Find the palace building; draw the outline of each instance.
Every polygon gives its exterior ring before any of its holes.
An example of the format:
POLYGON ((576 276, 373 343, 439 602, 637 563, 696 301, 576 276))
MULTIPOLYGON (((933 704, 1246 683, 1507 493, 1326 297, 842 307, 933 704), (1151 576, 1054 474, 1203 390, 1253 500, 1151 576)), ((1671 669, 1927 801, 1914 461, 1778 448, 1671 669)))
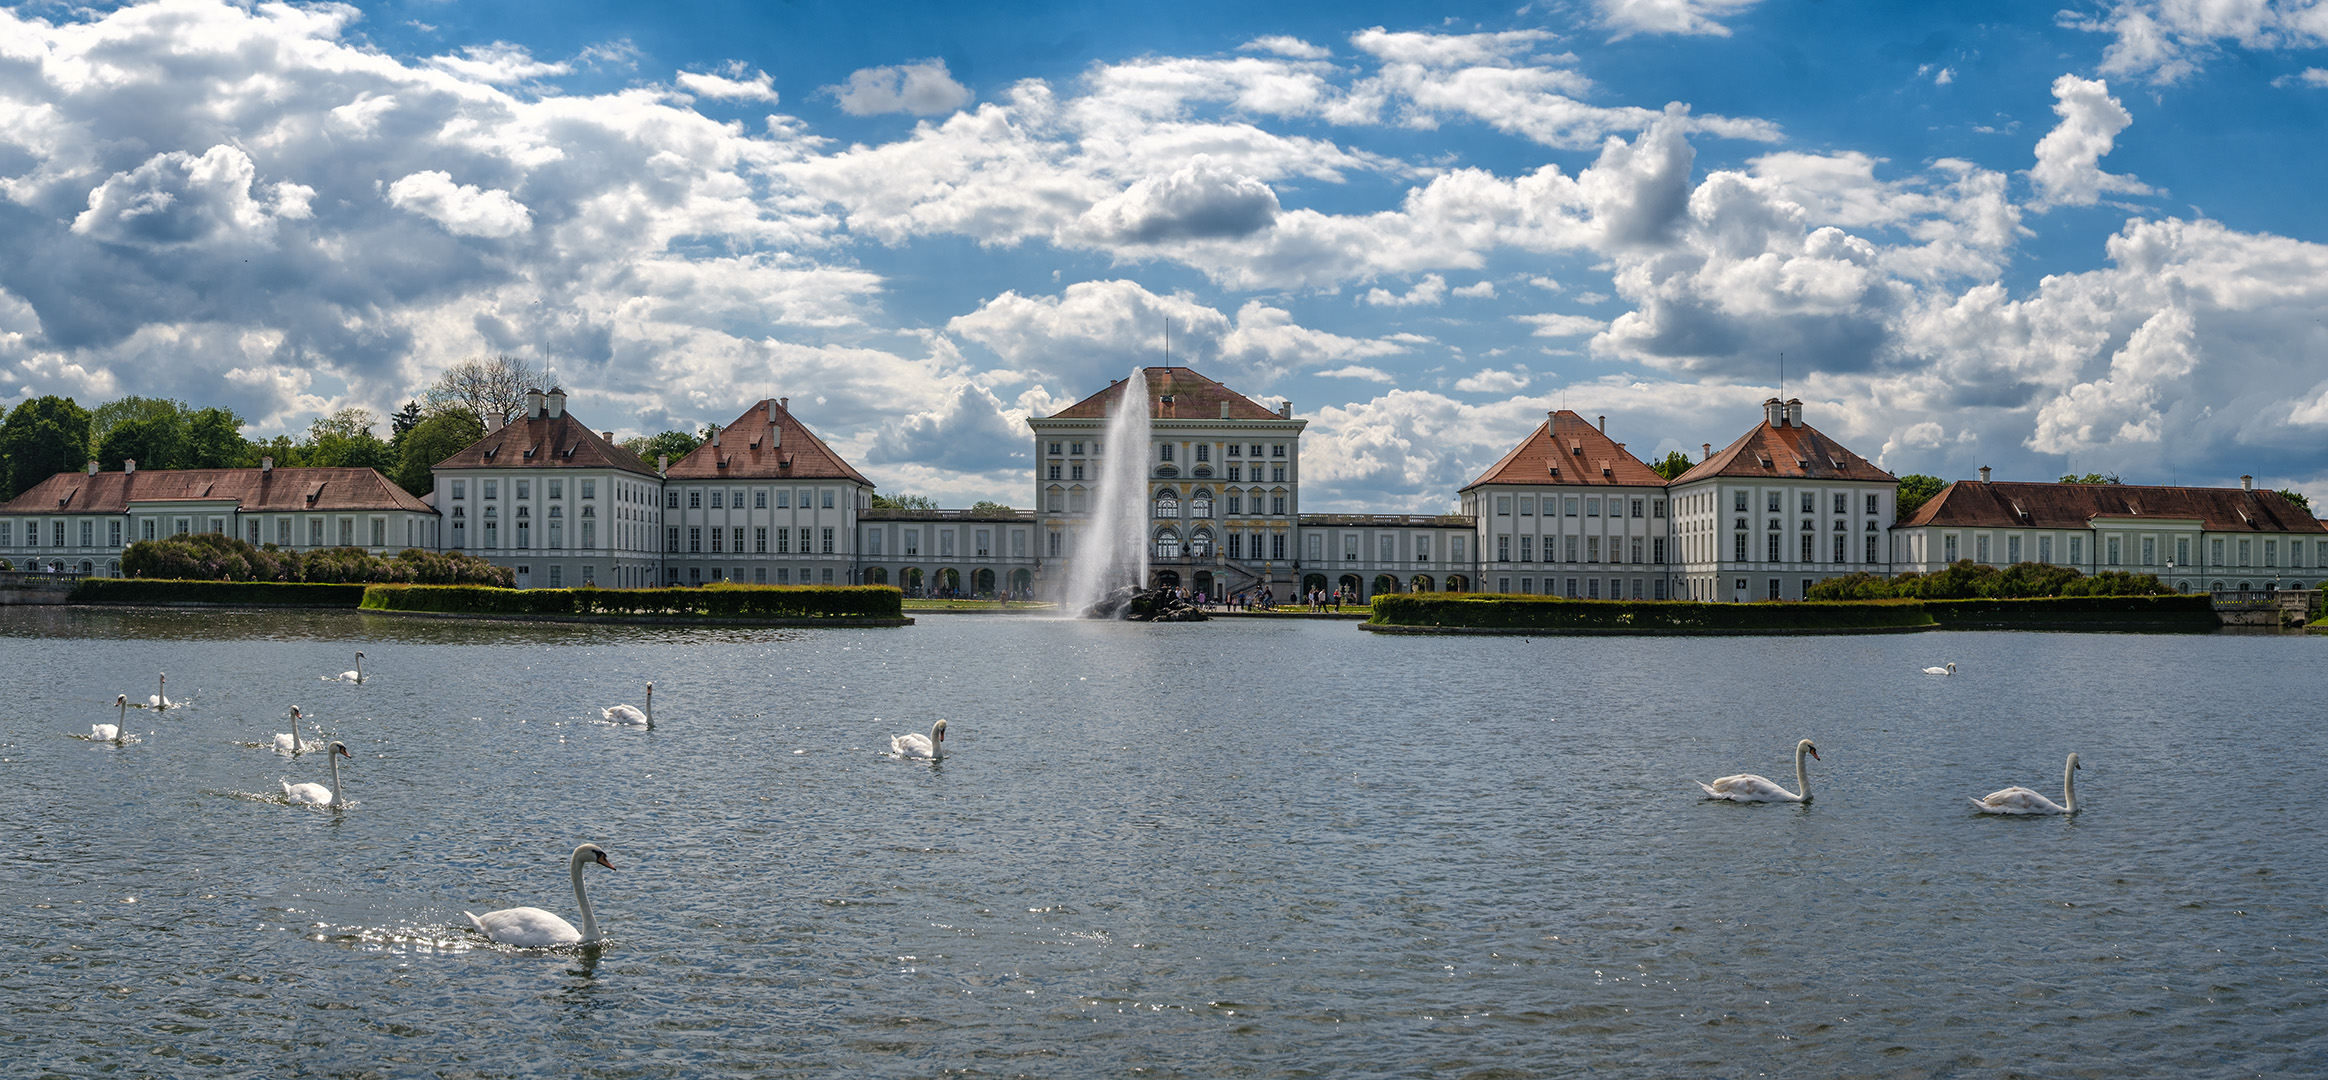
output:
POLYGON ((1608 435, 1607 420, 1558 409, 1457 494, 1458 514, 1302 513, 1302 421, 1286 403, 1271 409, 1188 367, 1149 367, 1049 416, 1032 417, 1034 507, 961 510, 873 507, 874 484, 790 412, 788 398, 761 399, 679 461, 645 462, 569 412, 563 390, 528 391, 522 411, 434 468, 435 492, 417 500, 371 469, 234 469, 58 473, 0 507, 0 556, 18 565, 118 576, 120 550, 132 541, 211 531, 291 548, 358 547, 383 555, 408 547, 463 551, 514 569, 519 587, 751 584, 893 584, 916 596, 1056 595, 1091 534, 1103 465, 1136 455, 1138 532, 1151 560, 1151 584, 1217 596, 1338 591, 1360 600, 1391 592, 1484 592, 1594 599, 1799 600, 1824 577, 1936 570, 1964 559, 1999 567, 2024 562, 2157 574, 2179 591, 2299 588, 2328 578, 2328 527, 2277 492, 2240 489, 1993 482, 1954 483, 1905 520, 1895 521, 1897 478, 1804 421, 1802 401, 1766 400, 1761 422, 1670 481, 1608 435), (1109 445, 1110 420, 1129 407, 1147 412, 1146 446, 1109 445))

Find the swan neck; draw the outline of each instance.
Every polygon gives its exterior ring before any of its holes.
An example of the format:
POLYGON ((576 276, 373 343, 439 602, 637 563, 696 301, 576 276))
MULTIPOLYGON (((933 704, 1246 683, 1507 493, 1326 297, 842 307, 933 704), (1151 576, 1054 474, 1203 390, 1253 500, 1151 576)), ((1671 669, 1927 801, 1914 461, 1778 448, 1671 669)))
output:
POLYGON ((942 760, 945 755, 943 740, 938 730, 934 726, 931 733, 932 755, 932 761, 942 760))
POLYGON ((570 875, 575 898, 582 920, 582 937, 584 942, 595 942, 599 937, 593 913, 584 888, 584 856, 578 851, 570 861, 570 875))
MULTIPOLYGON (((332 805, 336 808, 342 805, 340 786, 340 772, 337 763, 338 754, 333 752, 326 752, 331 765, 332 787, 332 805)), ((297 734, 294 730, 294 743, 297 739, 297 734)))
POLYGON ((1796 754, 1797 790, 1799 800, 1806 803, 1811 801, 1812 795, 1808 784, 1807 761, 1807 751, 1799 746, 1796 754))
POLYGON ((2064 812, 2073 814, 2076 812, 2076 799, 2074 785, 2075 765, 2065 765, 2064 780, 2064 812))

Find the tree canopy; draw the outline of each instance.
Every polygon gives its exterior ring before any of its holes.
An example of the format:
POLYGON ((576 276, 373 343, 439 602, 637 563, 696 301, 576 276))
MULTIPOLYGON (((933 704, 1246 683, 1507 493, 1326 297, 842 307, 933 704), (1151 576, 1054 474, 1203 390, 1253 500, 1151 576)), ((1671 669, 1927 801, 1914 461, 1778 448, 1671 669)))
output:
POLYGON ((702 444, 704 438, 686 431, 674 430, 651 436, 636 437, 623 441, 621 445, 651 465, 660 453, 675 462, 684 457, 702 444))
POLYGON ((2114 485, 2123 483, 2118 474, 2089 473, 2080 475, 2076 474, 2063 475, 2058 482, 2064 484, 2097 485, 2114 485))
POLYGON ((1936 477, 1923 474, 1910 474, 1899 478, 1896 496, 1896 517, 1904 521, 1926 502, 1944 490, 1946 483, 1936 477))
POLYGON ((872 496, 870 505, 874 508, 933 510, 938 508, 935 500, 925 496, 915 495, 904 495, 886 496, 876 493, 872 496))
POLYGON ((82 467, 90 456, 91 412, 78 406, 73 399, 50 395, 21 402, 0 423, 0 463, 5 465, 4 498, 11 498, 54 474, 82 467))
POLYGON ((424 496, 433 491, 433 466, 457 453, 484 436, 485 432, 478 420, 465 412, 451 411, 427 418, 402 434, 396 445, 397 462, 391 477, 398 485, 415 496, 424 496))
POLYGON ((1695 465, 1685 453, 1677 450, 1669 452, 1663 459, 1650 463, 1650 467, 1660 475, 1669 481, 1676 479, 1695 465))
POLYGON ((541 373, 524 360, 503 353, 465 359, 448 367, 424 393, 422 399, 428 411, 464 410, 481 422, 488 418, 497 417, 505 420, 523 406, 525 392, 530 389, 543 389, 541 373))

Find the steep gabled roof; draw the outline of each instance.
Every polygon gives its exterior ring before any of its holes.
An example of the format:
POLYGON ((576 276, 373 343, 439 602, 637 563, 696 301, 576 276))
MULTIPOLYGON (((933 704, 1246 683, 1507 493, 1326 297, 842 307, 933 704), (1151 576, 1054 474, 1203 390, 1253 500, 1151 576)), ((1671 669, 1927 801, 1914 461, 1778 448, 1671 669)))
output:
POLYGON ((136 472, 62 472, 48 478, 0 507, 0 514, 124 514, 132 503, 183 502, 232 502, 245 513, 274 512, 384 510, 436 513, 435 509, 370 468, 343 467, 285 468, 267 469, 140 470, 136 472))
POLYGON ((555 417, 537 412, 512 421, 434 466, 438 469, 495 468, 614 468, 650 477, 656 475, 652 466, 630 451, 614 443, 562 409, 555 417))
POLYGON ((1888 482, 1897 483, 1897 478, 1808 425, 1797 422, 1774 424, 1768 418, 1721 451, 1717 452, 1673 481, 1675 485, 1716 477, 1888 482))
POLYGON ((1492 484, 1605 486, 1665 486, 1667 479, 1633 456, 1591 422, 1570 410, 1557 410, 1492 467, 1461 490, 1492 484))
POLYGON ((721 431, 719 446, 707 442, 668 468, 668 480, 780 479, 785 480, 845 480, 869 487, 874 485, 789 412, 787 401, 771 398, 755 403, 742 416, 721 431))
MULTIPOLYGON (((1142 369, 1151 418, 1158 420, 1285 420, 1277 413, 1188 367, 1150 367, 1142 369)), ((1102 419, 1108 415, 1108 407, 1122 397, 1131 380, 1120 380, 1048 418, 1053 419, 1102 419)))
POLYGON ((2276 491, 2167 486, 1962 481, 1950 484, 1895 528, 1927 526, 2053 529, 2086 529, 2095 518, 2140 519, 2197 519, 2207 531, 2323 533, 2328 527, 2276 491))

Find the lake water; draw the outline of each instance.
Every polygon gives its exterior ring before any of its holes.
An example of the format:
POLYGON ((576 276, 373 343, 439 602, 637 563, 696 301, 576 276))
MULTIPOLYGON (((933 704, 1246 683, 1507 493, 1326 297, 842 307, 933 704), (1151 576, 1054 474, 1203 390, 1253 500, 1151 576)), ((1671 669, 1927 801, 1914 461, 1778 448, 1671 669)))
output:
POLYGON ((1014 617, 936 616, 894 631, 775 631, 451 623, 349 614, 160 613, 12 608, 0 620, 0 1071, 9 1075, 658 1076, 1838 1076, 2292 1076, 2328 1073, 2328 846, 2312 804, 2328 783, 2320 703, 2328 694, 2328 639, 2274 636, 1982 634, 1774 638, 1375 638, 1346 623, 1067 624, 1014 617), (598 954, 514 952, 481 943, 461 912, 534 904, 576 920, 565 858, 586 839, 611 853, 587 881, 608 942, 598 954), (324 760, 261 750, 294 703, 349 745, 343 812, 280 805, 278 779, 325 780, 324 760), (1791 747, 1816 740, 1811 806, 1708 803, 1691 781, 1751 770, 1791 785, 1791 747), (2055 795, 2067 752, 2083 757, 2076 819, 1979 818, 1965 799, 2016 782, 2055 795), (120 747, 74 739, 163 672, 185 709, 129 714, 140 741, 120 747), (949 720, 948 759, 936 766, 888 757, 889 736, 949 720), (658 725, 651 733, 594 722, 652 679, 658 725), (368 683, 327 685, 363 649, 368 683), (1959 677, 1915 673, 1954 659, 1959 677))

